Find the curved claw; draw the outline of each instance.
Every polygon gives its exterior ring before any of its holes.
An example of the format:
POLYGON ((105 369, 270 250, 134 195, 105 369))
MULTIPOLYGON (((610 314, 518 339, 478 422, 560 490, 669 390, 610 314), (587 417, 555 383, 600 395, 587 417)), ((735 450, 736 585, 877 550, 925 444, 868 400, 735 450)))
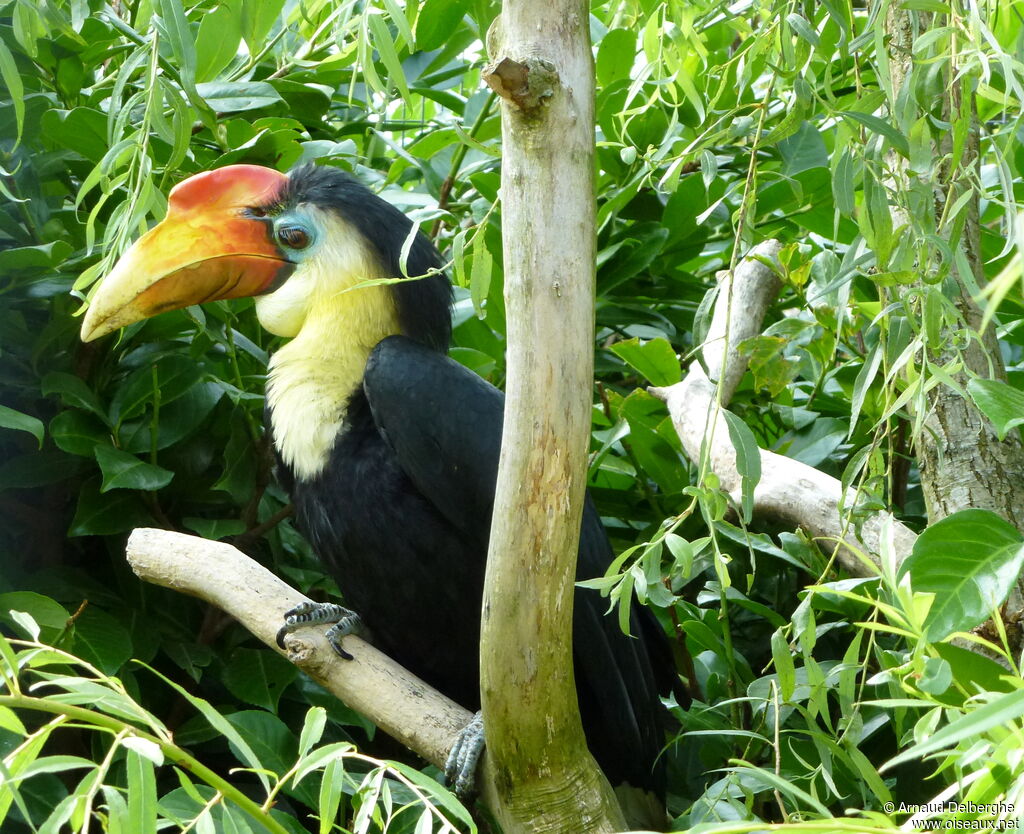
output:
POLYGON ((476 770, 485 747, 484 726, 481 712, 477 712, 472 719, 458 734, 445 764, 445 782, 453 787, 454 794, 463 799, 472 794, 475 788, 476 770))
POLYGON ((279 648, 284 649, 286 648, 284 641, 285 636, 293 630, 289 628, 288 623, 284 623, 278 631, 276 637, 276 642, 279 648))
POLYGON ((344 659, 351 661, 354 657, 341 646, 341 637, 360 631, 362 623, 359 615, 349 609, 333 603, 318 603, 310 601, 304 601, 285 613, 284 622, 277 634, 276 641, 279 647, 285 648, 284 639, 287 634, 303 627, 324 623, 333 623, 326 633, 328 641, 336 653, 344 659))

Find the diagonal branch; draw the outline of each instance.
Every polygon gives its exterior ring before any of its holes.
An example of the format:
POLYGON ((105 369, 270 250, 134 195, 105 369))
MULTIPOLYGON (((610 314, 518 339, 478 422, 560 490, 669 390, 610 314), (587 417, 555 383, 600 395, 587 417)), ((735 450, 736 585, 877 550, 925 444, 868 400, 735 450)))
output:
MULTIPOLYGON (((782 246, 774 240, 757 245, 731 274, 723 276, 709 332, 701 351, 707 373, 698 361, 693 363, 682 381, 670 387, 648 389, 652 394, 667 403, 674 425, 689 458, 698 462, 705 450, 711 471, 719 477, 723 489, 738 497, 741 481, 723 410, 747 368, 747 360, 737 347, 744 340, 760 332, 766 311, 777 295, 781 283, 769 263, 776 258, 782 246)), ((874 572, 857 552, 869 556, 876 564, 883 547, 891 546, 898 561, 909 555, 917 535, 884 512, 870 514, 856 532, 839 507, 853 507, 857 498, 854 489, 844 492, 840 481, 803 463, 766 450, 760 450, 762 476, 753 494, 755 513, 779 523, 800 527, 834 555, 851 574, 863 576, 874 572)))
MULTIPOLYGON (((136 575, 145 581, 202 599, 226 611, 263 642, 286 657, 333 694, 411 750, 442 768, 455 736, 471 718, 471 713, 429 686, 368 643, 353 635, 342 640, 355 659, 345 662, 334 654, 320 628, 306 628, 287 636, 284 652, 277 646, 276 637, 284 612, 307 598, 231 545, 164 530, 146 528, 133 531, 127 544, 127 558, 136 575)), ((484 798, 487 802, 487 785, 483 785, 484 798)))

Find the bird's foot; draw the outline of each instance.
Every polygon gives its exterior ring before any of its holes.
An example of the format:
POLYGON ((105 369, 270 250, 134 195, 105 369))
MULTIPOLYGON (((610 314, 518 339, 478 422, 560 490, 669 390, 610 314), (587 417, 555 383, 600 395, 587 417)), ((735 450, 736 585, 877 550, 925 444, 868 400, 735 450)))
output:
POLYGON ((461 798, 467 797, 474 791, 477 766, 485 747, 484 727, 481 712, 477 712, 470 721, 458 734, 447 759, 445 767, 445 782, 452 787, 456 795, 461 798))
POLYGON ((353 656, 342 647, 341 638, 347 635, 359 632, 362 626, 362 621, 358 614, 348 608, 332 603, 320 603, 305 601, 286 612, 284 616, 284 622, 277 635, 277 644, 284 649, 284 636, 300 628, 318 624, 331 623, 331 627, 326 632, 327 639, 334 651, 343 659, 352 660, 353 656))

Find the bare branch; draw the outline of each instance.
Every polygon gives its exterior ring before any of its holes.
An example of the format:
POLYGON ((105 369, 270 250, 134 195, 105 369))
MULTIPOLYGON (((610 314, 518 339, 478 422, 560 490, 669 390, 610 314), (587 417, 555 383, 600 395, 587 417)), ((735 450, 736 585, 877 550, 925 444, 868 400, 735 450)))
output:
MULTIPOLYGON (((735 454, 722 411, 746 370, 747 360, 737 349, 740 342, 760 332, 765 313, 781 287, 774 270, 763 261, 776 259, 782 245, 773 240, 760 244, 738 265, 734 275, 724 275, 710 330, 701 352, 711 375, 721 379, 721 407, 717 403, 718 390, 699 363, 693 363, 681 383, 665 388, 649 388, 651 393, 668 404, 673 423, 688 456, 698 462, 706 442, 710 469, 718 476, 724 489, 738 497, 741 485, 735 454)), ((891 531, 893 548, 899 560, 908 555, 917 536, 888 513, 873 513, 856 532, 839 508, 844 495, 840 481, 800 462, 766 450, 760 450, 762 477, 754 492, 755 513, 778 522, 801 527, 827 551, 835 550, 837 558, 853 575, 867 575, 873 572, 856 551, 869 556, 876 564, 886 531, 891 531)), ((845 509, 853 508, 857 496, 851 488, 845 495, 845 509)))
POLYGON ((721 385, 722 403, 727 405, 746 371, 747 361, 737 348, 741 343, 760 334, 763 319, 771 303, 777 299, 782 284, 770 262, 776 260, 782 247, 777 240, 769 240, 757 245, 738 266, 735 272, 720 273, 719 295, 714 308, 711 323, 701 350, 708 377, 721 385))
POLYGON ((472 718, 471 713, 435 690, 368 643, 354 636, 345 637, 343 643, 354 659, 346 662, 336 656, 323 635, 323 628, 308 627, 286 637, 286 651, 280 650, 275 641, 285 611, 308 599, 233 546, 160 529, 137 529, 130 535, 127 548, 127 558, 139 579, 203 599, 228 613, 263 642, 288 658, 340 700, 372 721, 378 727, 427 760, 442 768, 456 733, 472 718))

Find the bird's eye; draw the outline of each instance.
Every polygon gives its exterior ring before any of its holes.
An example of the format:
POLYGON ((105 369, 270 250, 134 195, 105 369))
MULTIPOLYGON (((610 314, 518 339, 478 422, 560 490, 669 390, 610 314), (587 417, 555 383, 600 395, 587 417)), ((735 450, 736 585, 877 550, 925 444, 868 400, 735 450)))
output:
POLYGON ((266 209, 258 206, 247 208, 245 213, 249 215, 247 216, 258 218, 263 218, 267 216, 267 212, 266 209))
POLYGON ((310 242, 309 236, 306 230, 298 226, 290 225, 286 225, 279 228, 277 232, 278 238, 282 245, 294 250, 300 250, 306 248, 310 242))

